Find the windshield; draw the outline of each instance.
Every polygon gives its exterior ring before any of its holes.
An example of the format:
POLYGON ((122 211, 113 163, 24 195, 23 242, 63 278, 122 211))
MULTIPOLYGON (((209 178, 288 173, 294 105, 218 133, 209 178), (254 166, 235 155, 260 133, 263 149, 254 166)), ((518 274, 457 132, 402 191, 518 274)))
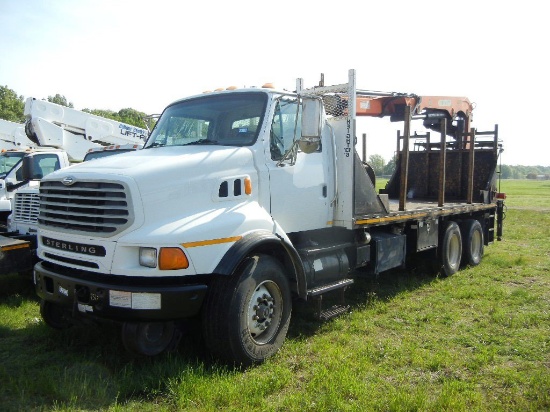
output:
POLYGON ((12 168, 27 154, 24 152, 5 152, 0 154, 0 177, 7 175, 12 168))
POLYGON ((257 138, 267 102, 267 94, 258 92, 252 93, 237 92, 226 94, 212 95, 179 102, 170 106, 164 111, 146 144, 146 148, 162 146, 174 146, 207 144, 233 146, 244 146, 253 144, 257 138))

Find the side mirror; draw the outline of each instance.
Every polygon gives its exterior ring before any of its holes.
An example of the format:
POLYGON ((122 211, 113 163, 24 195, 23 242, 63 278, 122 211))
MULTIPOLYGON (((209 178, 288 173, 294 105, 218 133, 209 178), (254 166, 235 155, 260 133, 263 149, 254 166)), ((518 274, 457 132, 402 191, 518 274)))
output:
POLYGON ((305 153, 312 153, 318 150, 321 139, 321 126, 322 104, 320 99, 303 98, 302 103, 301 133, 301 137, 298 143, 301 150, 305 153))
POLYGON ((26 156, 22 159, 21 174, 21 178, 20 180, 18 176, 18 180, 27 181, 31 180, 34 175, 34 171, 33 168, 34 164, 32 156, 26 156))

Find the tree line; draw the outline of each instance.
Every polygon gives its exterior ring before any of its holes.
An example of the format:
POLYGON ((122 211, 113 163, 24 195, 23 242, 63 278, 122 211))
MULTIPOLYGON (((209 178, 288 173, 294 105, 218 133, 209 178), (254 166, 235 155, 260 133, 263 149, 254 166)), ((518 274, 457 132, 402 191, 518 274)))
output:
MULTIPOLYGON (((0 118, 6 120, 21 123, 25 121, 24 112, 24 97, 19 95, 14 91, 5 86, 0 86, 0 118)), ((503 165, 498 168, 502 179, 550 179, 550 166, 533 166, 511 165, 503 165)), ((111 110, 99 109, 83 109, 82 111, 143 128, 147 127, 145 122, 146 114, 131 108, 125 108, 116 112, 111 110)), ((396 155, 387 162, 381 155, 375 154, 368 157, 368 163, 372 168, 377 176, 388 176, 392 175, 395 169, 396 159, 396 155)), ((56 94, 47 97, 47 101, 67 107, 74 108, 73 103, 68 101, 64 95, 56 94)))
MULTIPOLYGON (((24 112, 25 98, 6 86, 0 86, 0 119, 2 119, 22 124, 25 120, 24 112)), ((148 127, 145 122, 146 114, 131 108, 126 108, 122 109, 117 112, 111 110, 101 109, 86 109, 81 111, 142 128, 148 127)), ((49 96, 44 100, 70 108, 74 108, 73 103, 68 101, 64 95, 56 94, 49 96)))
MULTIPOLYGON (((527 179, 550 180, 550 166, 534 166, 512 165, 497 165, 497 171, 502 179, 527 179)), ((396 155, 386 163, 385 159, 381 156, 376 154, 368 157, 368 163, 372 168, 377 176, 389 176, 393 174, 396 164, 396 155)))

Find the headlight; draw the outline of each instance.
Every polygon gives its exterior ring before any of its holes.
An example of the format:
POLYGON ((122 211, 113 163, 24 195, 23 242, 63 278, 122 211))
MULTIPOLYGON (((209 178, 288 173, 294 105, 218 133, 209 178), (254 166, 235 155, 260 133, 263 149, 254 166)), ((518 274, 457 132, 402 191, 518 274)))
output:
POLYGON ((139 265, 154 268, 157 266, 157 250, 154 248, 149 248, 141 247, 139 251, 139 265))

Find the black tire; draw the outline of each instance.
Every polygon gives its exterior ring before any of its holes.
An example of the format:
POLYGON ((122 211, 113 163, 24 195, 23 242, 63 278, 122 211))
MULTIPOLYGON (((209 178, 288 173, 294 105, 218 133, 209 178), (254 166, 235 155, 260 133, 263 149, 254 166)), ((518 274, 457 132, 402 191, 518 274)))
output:
POLYGON ((58 304, 43 300, 41 300, 40 305, 40 313, 42 318, 47 325, 55 329, 60 329, 58 330, 66 329, 72 326, 71 317, 71 313, 65 308, 58 304))
POLYGON ((464 265, 476 266, 481 262, 484 252, 484 238, 482 226, 478 220, 474 219, 470 219, 465 221, 462 227, 463 239, 463 256, 462 261, 464 265))
POLYGON ((460 228, 456 222, 448 221, 442 234, 442 240, 440 244, 440 256, 442 267, 442 274, 445 276, 451 276, 459 270, 462 256, 462 238, 460 228))
POLYGON ((202 327, 205 344, 211 354, 220 360, 237 366, 248 366, 262 362, 280 349, 286 337, 290 321, 292 301, 287 279, 280 263, 271 256, 260 254, 246 258, 231 277, 218 277, 211 282, 202 314, 202 327))
POLYGON ((122 341, 126 350, 134 354, 140 355, 153 356, 157 355, 167 350, 174 348, 179 340, 179 335, 176 330, 174 322, 127 322, 122 325, 121 333, 122 341))

